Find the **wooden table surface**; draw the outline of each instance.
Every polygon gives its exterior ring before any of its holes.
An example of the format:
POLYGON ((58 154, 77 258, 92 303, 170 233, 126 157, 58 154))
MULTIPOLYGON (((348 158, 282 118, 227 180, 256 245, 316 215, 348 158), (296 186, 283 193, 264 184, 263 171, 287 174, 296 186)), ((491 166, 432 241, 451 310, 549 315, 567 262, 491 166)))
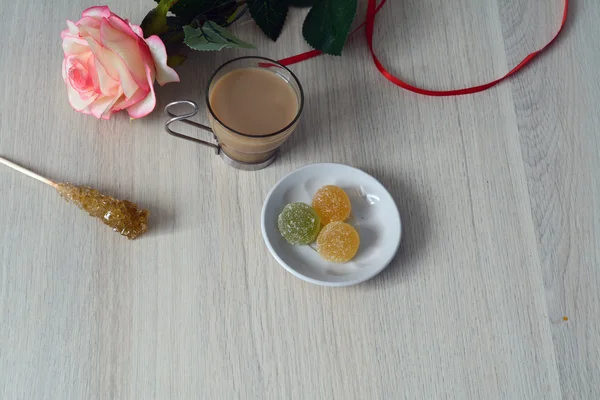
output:
MULTIPOLYGON (((102 122, 71 110, 60 71, 62 58, 60 34, 67 19, 75 20, 94 0, 5 1, 0 9, 4 35, 0 43, 0 154, 58 180, 90 185, 114 196, 133 200, 152 211, 150 232, 130 242, 62 200, 52 189, 4 167, 0 172, 0 399, 599 399, 600 391, 600 3, 595 0, 574 0, 565 32, 554 47, 515 78, 481 94, 455 98, 429 98, 405 92, 383 79, 372 65, 362 34, 349 41, 341 58, 323 57, 293 66, 308 96, 303 121, 273 166, 258 172, 234 171, 204 147, 172 138, 163 131, 163 105, 178 98, 202 101, 208 77, 223 62, 241 54, 281 58, 308 49, 300 34, 304 11, 293 10, 279 42, 270 43, 249 19, 237 24, 235 32, 258 46, 258 50, 195 54, 178 70, 183 82, 157 88, 158 106, 149 117, 131 122, 124 113, 102 122), (279 178, 298 167, 317 162, 338 162, 358 167, 380 179, 396 199, 404 224, 404 236, 398 255, 384 272, 365 284, 335 290, 308 284, 290 275, 269 255, 260 234, 260 210, 266 194, 279 178)), ((390 0, 376 22, 376 47, 383 63, 408 81, 439 90, 481 83, 501 75, 552 36, 562 15, 562 0, 390 0)), ((150 0, 107 1, 113 11, 138 23, 154 3, 150 0)))

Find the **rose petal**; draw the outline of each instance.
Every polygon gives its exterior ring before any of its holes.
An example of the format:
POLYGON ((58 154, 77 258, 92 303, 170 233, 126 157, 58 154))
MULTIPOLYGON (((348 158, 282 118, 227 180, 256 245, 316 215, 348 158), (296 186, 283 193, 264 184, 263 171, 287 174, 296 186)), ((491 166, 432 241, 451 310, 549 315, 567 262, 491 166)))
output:
MULTIPOLYGON (((91 38, 86 38, 94 56, 95 56, 99 64, 103 66, 109 76, 115 80, 120 81, 124 94, 128 97, 132 96, 137 91, 139 87, 121 58, 111 50, 101 46, 91 38)), ((144 82, 146 89, 148 85, 144 82)))
POLYGON ((161 86, 170 82, 177 82, 181 81, 176 71, 167 65, 167 55, 165 46, 161 39, 158 36, 154 35, 146 39, 145 40, 150 50, 154 63, 156 71, 156 79, 161 86))
MULTIPOLYGON (((95 89, 92 78, 90 77, 87 66, 89 57, 76 55, 72 55, 64 59, 63 66, 63 79, 67 85, 69 85, 79 93, 80 98, 84 101, 95 95, 95 89)), ((91 56, 91 52, 87 54, 91 56)))
MULTIPOLYGON (((131 75, 130 72, 124 64, 122 60, 116 55, 114 55, 114 62, 119 74, 121 86, 125 95, 128 97, 132 96, 140 87, 138 86, 136 82, 131 75)), ((143 90, 149 90, 146 88, 142 87, 143 90)))
POLYGON ((104 67, 95 59, 94 68, 96 72, 96 78, 98 83, 98 87, 101 93, 106 96, 114 96, 119 90, 119 82, 108 75, 104 67))
POLYGON ((96 59, 92 54, 88 59, 87 65, 88 73, 92 81, 94 88, 94 92, 99 93, 101 93, 100 85, 99 83, 98 72, 96 66, 96 59))
POLYGON ((143 39, 143 31, 141 27, 137 25, 131 23, 127 20, 125 20, 125 21, 136 34, 138 36, 143 39))
POLYGON ((97 95, 89 97, 88 99, 82 99, 78 92, 67 82, 66 87, 67 85, 67 91, 70 105, 77 111, 81 112, 90 104, 97 98, 97 95))
POLYGON ((78 37, 79 33, 79 30, 77 26, 73 21, 68 20, 66 21, 68 28, 68 29, 62 31, 61 34, 61 38, 66 38, 64 37, 71 36, 78 37))
POLYGON ((111 55, 112 51, 106 49, 91 37, 86 37, 85 39, 93 55, 98 61, 104 67, 107 72, 113 79, 117 80, 119 79, 119 75, 118 71, 112 63, 111 55))
POLYGON ((67 69, 68 71, 66 59, 63 59, 62 68, 62 70, 61 70, 63 81, 64 79, 66 84, 67 74, 67 69))
POLYGON ((114 111, 118 111, 114 109, 114 105, 119 101, 119 99, 123 97, 123 95, 122 91, 119 91, 117 95, 118 96, 115 96, 110 104, 104 112, 102 113, 101 118, 104 119, 108 120, 114 111))
POLYGON ((118 101, 113 107, 114 112, 124 109, 139 102, 147 96, 147 92, 146 92, 141 89, 139 89, 134 95, 128 98, 125 96, 121 96, 118 101))
POLYGON ((120 32, 127 35, 136 41, 140 37, 134 32, 129 24, 117 15, 113 13, 107 20, 111 25, 115 29, 120 32))
POLYGON ((100 119, 102 114, 104 113, 113 99, 111 97, 103 96, 99 96, 94 102, 90 103, 88 107, 92 115, 97 118, 100 119))
POLYGON ((88 53, 91 53, 90 47, 85 39, 70 36, 66 36, 63 40, 62 45, 63 51, 65 56, 72 55, 76 55, 88 53))
MULTIPOLYGON (((145 73, 145 64, 141 54, 140 46, 138 42, 138 38, 127 25, 127 29, 135 36, 135 39, 116 28, 107 20, 103 20, 100 29, 102 40, 104 47, 111 50, 122 59, 131 75, 139 87, 147 88, 145 73)), ((143 41, 139 41, 143 44, 143 41)))
POLYGON ((93 6, 89 8, 88 8, 82 12, 82 16, 84 17, 88 16, 90 17, 101 18, 108 18, 111 14, 111 12, 108 6, 93 6))
POLYGON ((110 115, 111 108, 118 99, 118 97, 100 96, 92 103, 88 107, 90 111, 95 117, 100 119, 102 116, 107 114, 110 115))
POLYGON ((79 30, 75 22, 68 20, 66 22, 69 30, 72 35, 76 36, 79 34, 79 30))
POLYGON ((68 71, 68 78, 70 83, 78 92, 89 91, 90 87, 93 89, 93 84, 89 76, 86 66, 77 61, 68 71))
POLYGON ((74 54, 70 54, 64 57, 67 63, 67 69, 69 69, 73 66, 79 63, 85 65, 83 66, 87 65, 87 60, 88 62, 89 57, 93 57, 92 53, 90 52, 86 52, 88 53, 74 54))
POLYGON ((154 62, 153 58, 148 45, 143 38, 143 32, 140 27, 132 24, 125 20, 120 19, 118 16, 113 14, 109 20, 112 26, 119 31, 123 31, 127 33, 131 38, 135 40, 144 63, 152 66, 154 62), (130 32, 133 31, 133 34, 130 32))
POLYGON ((150 84, 150 91, 144 99, 137 103, 127 108, 129 115, 133 118, 140 118, 145 116, 152 112, 156 105, 156 101, 154 89, 152 83, 154 80, 153 72, 150 67, 146 66, 146 73, 148 81, 150 84))
POLYGON ((84 38, 91 36, 93 39, 99 43, 102 43, 101 40, 100 28, 102 19, 100 20, 90 17, 85 17, 78 21, 79 35, 84 38))

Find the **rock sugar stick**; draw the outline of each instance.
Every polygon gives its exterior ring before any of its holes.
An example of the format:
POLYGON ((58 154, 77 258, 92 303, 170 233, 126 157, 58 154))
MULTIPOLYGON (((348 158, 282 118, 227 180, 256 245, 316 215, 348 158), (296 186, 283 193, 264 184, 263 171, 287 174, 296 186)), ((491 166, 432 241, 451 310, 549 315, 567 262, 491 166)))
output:
POLYGON ((134 239, 143 233, 147 230, 149 211, 145 209, 138 209, 137 205, 127 200, 120 200, 101 194, 98 190, 83 186, 76 186, 69 183, 58 183, 37 174, 5 159, 0 156, 0 163, 1 163, 55 188, 61 196, 68 201, 73 203, 83 210, 87 211, 90 215, 97 218, 117 232, 129 239, 134 239))

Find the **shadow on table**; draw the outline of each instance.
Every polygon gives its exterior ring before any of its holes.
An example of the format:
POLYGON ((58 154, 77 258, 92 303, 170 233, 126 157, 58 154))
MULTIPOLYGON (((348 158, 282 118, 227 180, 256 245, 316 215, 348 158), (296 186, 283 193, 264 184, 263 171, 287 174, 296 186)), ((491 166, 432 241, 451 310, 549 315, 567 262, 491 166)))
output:
POLYGON ((395 173, 387 170, 383 175, 371 172, 368 168, 360 168, 379 180, 390 192, 399 209, 402 225, 402 234, 400 246, 397 254, 388 266, 379 274, 358 287, 368 289, 379 288, 383 285, 395 284, 402 280, 408 279, 415 269, 417 260, 430 244, 431 232, 431 221, 426 212, 426 204, 419 196, 416 189, 394 177, 395 173))
POLYGON ((297 128, 281 149, 284 154, 293 153, 296 157, 310 155, 314 157, 329 158, 329 154, 320 150, 331 148, 331 143, 342 143, 345 139, 347 126, 355 126, 365 119, 363 115, 348 103, 346 107, 332 106, 334 104, 339 104, 341 99, 355 98, 360 95, 361 89, 349 82, 345 85, 338 87, 333 90, 322 89, 318 90, 304 89, 305 101, 300 122, 297 128), (350 108, 354 112, 347 112, 350 108))
POLYGON ((171 83, 163 86, 155 85, 155 89, 157 99, 156 110, 149 116, 165 122, 167 118, 163 111, 165 106, 172 101, 185 100, 191 100, 196 102, 199 107, 199 115, 193 118, 201 122, 206 122, 206 108, 205 103, 206 87, 213 71, 216 69, 219 58, 212 54, 204 59, 200 59, 198 54, 192 52, 188 60, 176 69, 181 81, 180 83, 171 83))
POLYGON ((174 232, 176 224, 176 217, 174 212, 170 209, 156 204, 151 203, 147 205, 150 211, 149 224, 148 230, 145 235, 149 237, 153 235, 157 237, 167 235, 172 235, 174 232))

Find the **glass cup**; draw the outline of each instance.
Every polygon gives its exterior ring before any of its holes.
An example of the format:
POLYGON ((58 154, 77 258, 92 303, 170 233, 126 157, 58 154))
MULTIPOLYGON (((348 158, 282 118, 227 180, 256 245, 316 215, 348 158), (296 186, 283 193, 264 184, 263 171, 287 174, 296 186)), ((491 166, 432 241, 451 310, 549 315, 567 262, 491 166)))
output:
POLYGON ((209 82, 205 97, 210 127, 187 119, 198 113, 198 107, 195 102, 187 100, 178 101, 170 103, 165 107, 165 111, 171 118, 165 124, 166 131, 171 135, 205 145, 210 147, 230 165, 239 169, 252 170, 262 169, 271 164, 275 159, 281 146, 289 137, 297 126, 304 104, 304 97, 302 87, 295 75, 286 67, 273 60, 260 57, 240 57, 232 60, 224 64, 216 70, 209 82), (230 128, 217 117, 210 104, 211 93, 215 85, 222 76, 234 70, 248 68, 264 68, 280 76, 293 90, 297 97, 298 110, 294 119, 284 128, 275 132, 265 132, 259 135, 248 135, 230 128), (216 143, 209 142, 175 132, 169 126, 175 121, 180 121, 212 133, 216 143), (178 115, 171 112, 170 108, 178 105, 186 105, 194 107, 191 113, 178 115))

